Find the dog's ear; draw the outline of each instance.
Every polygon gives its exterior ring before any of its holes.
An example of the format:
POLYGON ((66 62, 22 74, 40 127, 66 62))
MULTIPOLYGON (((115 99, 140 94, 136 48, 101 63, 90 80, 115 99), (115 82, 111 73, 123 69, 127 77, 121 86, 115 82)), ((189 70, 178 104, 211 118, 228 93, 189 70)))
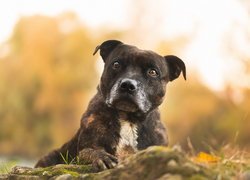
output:
POLYGON ((108 56, 118 45, 123 44, 121 41, 115 40, 108 40, 104 42, 100 45, 96 47, 94 52, 93 55, 95 55, 98 51, 99 50, 100 50, 100 54, 102 58, 104 61, 105 63, 105 61, 108 56))
POLYGON ((186 68, 184 63, 181 59, 176 56, 172 55, 171 55, 164 56, 165 59, 167 63, 169 71, 169 80, 172 81, 177 78, 178 78, 181 72, 182 72, 184 78, 186 81, 186 68))

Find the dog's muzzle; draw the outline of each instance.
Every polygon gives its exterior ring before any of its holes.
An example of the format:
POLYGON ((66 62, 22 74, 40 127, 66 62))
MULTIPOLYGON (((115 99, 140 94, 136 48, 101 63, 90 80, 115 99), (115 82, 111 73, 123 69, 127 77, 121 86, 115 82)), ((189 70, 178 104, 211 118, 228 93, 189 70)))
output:
POLYGON ((148 99, 143 87, 139 82, 133 79, 125 78, 120 80, 119 80, 115 83, 111 89, 109 96, 107 98, 106 102, 108 105, 120 110, 128 112, 135 112, 139 110, 145 113, 146 112, 150 109, 151 105, 151 104, 148 99))
POLYGON ((136 92, 138 88, 138 84, 135 80, 129 79, 123 79, 120 83, 119 89, 120 93, 125 93, 132 94, 136 93, 136 92))

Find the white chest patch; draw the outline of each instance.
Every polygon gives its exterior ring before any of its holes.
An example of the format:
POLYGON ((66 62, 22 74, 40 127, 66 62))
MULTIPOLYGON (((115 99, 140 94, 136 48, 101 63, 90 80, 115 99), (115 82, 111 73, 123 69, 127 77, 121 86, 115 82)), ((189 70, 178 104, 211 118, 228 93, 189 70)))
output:
POLYGON ((119 142, 117 148, 117 153, 119 157, 119 155, 125 153, 122 151, 126 151, 128 147, 134 151, 135 153, 137 150, 137 144, 138 144, 137 140, 138 136, 137 131, 137 125, 131 123, 125 120, 120 120, 121 125, 120 136, 119 142))

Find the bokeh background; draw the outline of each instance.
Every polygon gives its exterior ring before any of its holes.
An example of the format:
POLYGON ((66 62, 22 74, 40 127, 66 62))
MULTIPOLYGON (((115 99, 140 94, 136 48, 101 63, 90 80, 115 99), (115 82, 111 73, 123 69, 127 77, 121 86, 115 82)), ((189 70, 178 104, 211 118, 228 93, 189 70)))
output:
POLYGON ((95 47, 107 39, 118 39, 126 43, 135 45, 143 49, 151 49, 162 55, 174 54, 180 57, 186 63, 187 71, 187 82, 182 77, 168 84, 166 98, 161 107, 162 119, 168 130, 171 145, 180 144, 185 150, 200 151, 220 150, 227 146, 245 150, 250 149, 250 11, 250 2, 246 0, 113 0, 56 0, 52 1, 48 0, 39 1, 33 0, 10 0, 0 2, 0 160, 12 157, 35 160, 40 156, 55 148, 60 146, 74 135, 80 124, 80 119, 91 97, 95 94, 97 85, 102 71, 103 63, 99 55, 92 56, 95 47))

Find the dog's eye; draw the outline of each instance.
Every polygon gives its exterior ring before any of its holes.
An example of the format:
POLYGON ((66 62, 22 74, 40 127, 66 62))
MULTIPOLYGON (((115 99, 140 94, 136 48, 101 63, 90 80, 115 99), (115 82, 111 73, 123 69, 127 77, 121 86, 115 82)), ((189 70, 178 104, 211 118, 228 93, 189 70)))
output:
POLYGON ((158 72, 154 69, 149 69, 148 71, 148 75, 150 75, 152 77, 157 77, 158 76, 158 72))
POLYGON ((115 69, 119 69, 120 67, 120 63, 116 61, 116 62, 113 63, 112 68, 115 69))

